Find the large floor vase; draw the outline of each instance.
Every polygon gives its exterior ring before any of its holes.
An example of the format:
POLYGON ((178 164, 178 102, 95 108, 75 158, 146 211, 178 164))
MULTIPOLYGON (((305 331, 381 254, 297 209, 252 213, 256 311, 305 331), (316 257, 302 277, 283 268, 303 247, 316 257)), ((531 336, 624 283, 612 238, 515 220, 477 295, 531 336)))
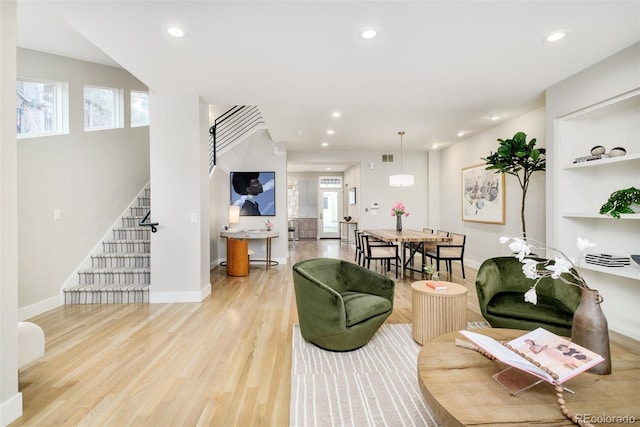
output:
POLYGON ((572 342, 582 346, 602 356, 605 360, 587 371, 594 374, 603 375, 610 374, 612 370, 608 328, 607 320, 600 306, 603 300, 602 296, 595 289, 582 288, 580 304, 574 314, 571 337, 572 342))

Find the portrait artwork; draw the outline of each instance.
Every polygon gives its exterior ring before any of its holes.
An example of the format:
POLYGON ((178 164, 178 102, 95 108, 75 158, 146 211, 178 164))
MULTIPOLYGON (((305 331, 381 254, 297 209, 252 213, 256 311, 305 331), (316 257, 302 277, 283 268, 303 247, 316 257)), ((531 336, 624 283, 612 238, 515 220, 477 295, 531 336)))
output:
POLYGON ((237 171, 230 173, 231 191, 230 190, 231 198, 230 202, 232 206, 240 206, 240 216, 275 216, 275 172, 247 172, 237 171))

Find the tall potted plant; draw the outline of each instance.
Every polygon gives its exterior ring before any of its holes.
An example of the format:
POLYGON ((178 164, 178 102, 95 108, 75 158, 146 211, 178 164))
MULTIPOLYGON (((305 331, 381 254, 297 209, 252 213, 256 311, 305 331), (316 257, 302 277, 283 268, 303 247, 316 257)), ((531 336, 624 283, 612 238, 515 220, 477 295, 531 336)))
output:
POLYGON ((546 167, 545 148, 535 148, 537 140, 533 138, 527 143, 527 135, 523 132, 518 132, 510 139, 496 139, 500 143, 495 153, 492 152, 487 158, 483 158, 487 163, 486 170, 495 170, 496 173, 504 173, 516 176, 519 184, 522 190, 521 211, 522 235, 526 239, 525 202, 531 176, 535 171, 545 171, 546 167))

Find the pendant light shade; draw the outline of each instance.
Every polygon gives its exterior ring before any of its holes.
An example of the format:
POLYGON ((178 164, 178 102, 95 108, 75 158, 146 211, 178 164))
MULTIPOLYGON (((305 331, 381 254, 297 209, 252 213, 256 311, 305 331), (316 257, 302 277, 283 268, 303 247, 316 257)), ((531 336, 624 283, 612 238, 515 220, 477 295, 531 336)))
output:
POLYGON ((403 131, 399 131, 401 148, 400 159, 400 163, 401 169, 400 174, 396 175, 391 175, 389 179, 389 186, 397 186, 401 187, 412 186, 414 185, 414 176, 407 174, 403 174, 403 135, 406 133, 403 131))

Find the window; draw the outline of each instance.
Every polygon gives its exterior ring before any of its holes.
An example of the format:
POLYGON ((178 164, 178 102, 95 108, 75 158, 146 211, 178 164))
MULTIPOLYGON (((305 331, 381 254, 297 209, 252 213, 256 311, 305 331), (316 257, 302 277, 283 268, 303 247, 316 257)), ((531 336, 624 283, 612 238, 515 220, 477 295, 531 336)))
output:
POLYGON ((145 126, 149 126, 149 94, 146 92, 135 91, 131 91, 130 108, 131 106, 131 127, 145 126))
POLYGON ((16 128, 18 137, 42 136, 68 133, 68 83, 18 79, 16 87, 16 128))
POLYGON ((122 91, 117 89, 101 87, 84 86, 84 125, 85 131, 117 128, 122 127, 122 91))

